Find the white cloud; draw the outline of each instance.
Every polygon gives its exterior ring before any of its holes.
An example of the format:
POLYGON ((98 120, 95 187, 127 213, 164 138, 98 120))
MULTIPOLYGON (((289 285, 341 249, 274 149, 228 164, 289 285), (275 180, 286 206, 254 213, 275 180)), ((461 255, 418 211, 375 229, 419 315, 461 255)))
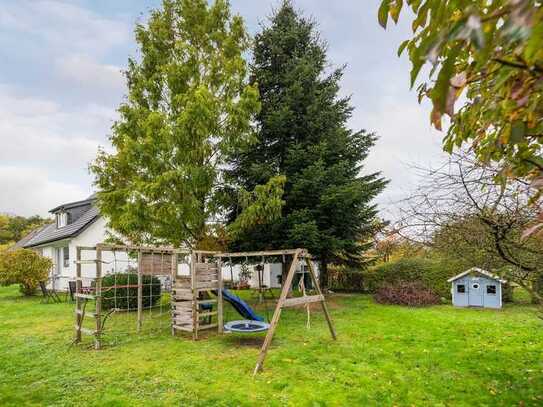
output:
POLYGON ((78 185, 60 182, 49 179, 41 167, 34 167, 22 168, 10 166, 0 166, 0 184, 1 188, 0 199, 0 210, 4 212, 27 216, 38 214, 42 216, 47 216, 48 210, 56 206, 60 203, 74 201, 83 199, 91 193, 90 188, 84 188, 78 185))
POLYGON ((120 67, 113 65, 105 64, 101 64, 92 58, 86 55, 73 54, 59 58, 56 62, 57 69, 59 74, 62 78, 71 82, 84 88, 86 92, 99 92, 109 94, 121 94, 124 90, 124 79, 120 67))
MULTIPOLYGON (((0 211, 13 211, 17 213, 29 213, 32 205, 36 205, 36 210, 43 211, 43 201, 36 199, 29 199, 19 212, 14 205, 26 200, 29 188, 21 184, 23 176, 25 183, 35 178, 44 186, 37 189, 46 193, 48 198, 46 205, 53 204, 57 205, 65 201, 84 198, 88 192, 81 194, 81 190, 88 191, 92 181, 87 169, 88 163, 94 159, 99 144, 106 145, 106 136, 110 124, 115 116, 115 111, 92 105, 84 106, 71 110, 65 109, 51 101, 20 96, 8 86, 0 86, 0 138, 1 142, 0 157, 4 173, 0 180, 0 189, 6 200, 0 199, 0 211), (51 189, 58 185, 57 193, 53 193, 51 189), (18 173, 22 175, 12 176, 18 173)), ((36 181, 32 181, 29 185, 36 186, 36 181)))
POLYGON ((46 41, 48 45, 48 52, 68 53, 73 52, 84 52, 88 54, 102 55, 107 52, 113 47, 124 44, 130 39, 131 28, 123 22, 102 17, 88 10, 63 1, 45 0, 19 0, 3 5, 0 9, 0 21, 2 28, 21 32, 26 35, 33 34, 41 41, 46 41))

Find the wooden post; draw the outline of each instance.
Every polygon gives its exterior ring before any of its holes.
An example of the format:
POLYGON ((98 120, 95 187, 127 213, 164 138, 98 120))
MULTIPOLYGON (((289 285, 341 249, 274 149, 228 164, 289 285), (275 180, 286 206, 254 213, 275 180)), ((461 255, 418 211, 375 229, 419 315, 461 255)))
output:
POLYGON ((97 246, 96 251, 96 269, 95 292, 95 317, 96 321, 95 344, 95 349, 98 350, 101 348, 101 329, 102 321, 101 317, 102 299, 101 287, 102 285, 102 250, 100 246, 97 246))
POLYGON ((270 345, 281 314, 283 304, 289 292, 298 262, 298 257, 300 253, 300 250, 296 250, 293 257, 286 279, 283 283, 281 294, 277 304, 267 333, 259 355, 258 360, 253 373, 253 377, 260 371, 262 370, 264 361, 270 345))
MULTIPOLYGON (((172 316, 174 316, 173 311, 175 311, 175 305, 174 295, 174 291, 175 283, 177 275, 178 267, 178 254, 179 253, 176 252, 172 253, 172 261, 171 280, 171 284, 172 290, 171 294, 172 312, 172 316)), ((171 322, 171 327, 172 335, 175 336, 174 321, 172 317, 171 322)))
POLYGON ((223 288, 222 267, 222 261, 219 257, 217 261, 218 275, 217 301, 217 312, 218 334, 222 334, 224 329, 223 312, 223 296, 222 292, 223 288))
MULTIPOLYGON (((337 338, 336 333, 330 316, 327 307, 325 300, 320 302, 328 325, 332 337, 335 341, 337 338)), ((318 280, 314 271, 313 265, 308 255, 305 259, 309 269, 309 271, 317 292, 317 294, 323 296, 318 280)))
MULTIPOLYGON (((76 307, 76 329, 75 335, 74 342, 77 343, 81 342, 81 330, 77 328, 77 327, 81 328, 82 322, 82 299, 77 295, 75 295, 76 307)), ((81 276, 82 278, 81 267, 81 247, 77 246, 76 249, 76 294, 82 293, 82 283, 81 276)))
MULTIPOLYGON (((140 333, 142 328, 142 320, 143 298, 143 276, 142 271, 143 268, 142 253, 140 249, 138 252, 138 271, 137 276, 138 280, 137 297, 137 332, 140 333)), ((154 258, 151 259, 154 261, 154 258)))
POLYGON ((192 301, 192 311, 193 333, 193 340, 198 340, 198 321, 199 323, 198 314, 198 302, 197 279, 197 257, 193 252, 191 255, 191 264, 190 268, 191 276, 192 301))

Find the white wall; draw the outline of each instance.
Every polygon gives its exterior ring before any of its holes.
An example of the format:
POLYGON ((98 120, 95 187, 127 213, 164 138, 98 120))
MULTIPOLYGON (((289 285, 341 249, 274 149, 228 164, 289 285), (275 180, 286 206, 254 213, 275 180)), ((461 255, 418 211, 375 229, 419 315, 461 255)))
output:
MULTIPOLYGON (((279 279, 282 273, 282 263, 267 263, 264 265, 263 280, 263 285, 273 288, 280 288, 279 279)), ((249 269, 252 273, 252 276, 249 281, 250 288, 258 288, 258 273, 255 268, 256 265, 248 265, 249 269)), ((222 266, 223 281, 231 281, 231 272, 230 266, 227 264, 222 266)), ((241 265, 232 265, 232 271, 234 282, 238 282, 241 269, 241 265)), ((313 262, 315 273, 316 271, 317 277, 319 273, 317 263, 313 262)), ((302 264, 298 264, 298 271, 301 271, 302 264)))

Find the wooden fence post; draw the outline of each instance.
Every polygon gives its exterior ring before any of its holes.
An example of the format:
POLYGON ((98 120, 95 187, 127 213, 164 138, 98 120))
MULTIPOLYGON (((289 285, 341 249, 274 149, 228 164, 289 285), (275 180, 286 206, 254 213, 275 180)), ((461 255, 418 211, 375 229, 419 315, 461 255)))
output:
MULTIPOLYGON (((142 254, 141 250, 138 250, 138 271, 137 276, 138 280, 137 297, 137 332, 140 333, 142 328, 142 320, 143 298, 143 277, 142 272, 143 267, 142 254)), ((154 261, 154 258, 151 259, 154 261)))
POLYGON ((95 344, 95 349, 98 350, 101 348, 101 335, 102 321, 101 317, 102 301, 102 289, 101 291, 102 283, 102 250, 100 246, 97 246, 96 251, 96 268, 95 291, 95 317, 96 321, 95 344))
POLYGON ((80 330, 82 323, 82 300, 77 294, 82 292, 82 287, 81 256, 81 249, 78 245, 76 248, 76 293, 75 297, 76 305, 76 328, 74 342, 77 343, 81 342, 81 330, 80 330))

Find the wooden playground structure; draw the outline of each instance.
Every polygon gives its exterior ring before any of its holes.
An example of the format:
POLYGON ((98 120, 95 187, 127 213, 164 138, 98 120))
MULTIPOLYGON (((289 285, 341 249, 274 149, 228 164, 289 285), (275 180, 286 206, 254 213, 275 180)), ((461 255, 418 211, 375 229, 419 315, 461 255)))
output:
POLYGON ((121 310, 110 306, 107 312, 102 307, 108 290, 132 289, 137 290, 137 320, 137 332, 141 331, 143 323, 145 279, 151 276, 171 282, 170 296, 171 332, 173 336, 179 331, 191 334, 194 340, 199 339, 199 332, 216 328, 219 334, 224 333, 224 320, 222 267, 224 259, 259 257, 263 260, 267 257, 282 257, 284 262, 287 257, 291 259, 287 274, 282 284, 281 292, 267 330, 253 374, 262 370, 265 359, 284 308, 320 303, 332 338, 336 340, 336 333, 309 254, 305 249, 294 249, 230 253, 143 246, 130 246, 103 244, 98 244, 94 247, 76 247, 76 261, 75 326, 74 343, 81 343, 83 334, 94 337, 94 348, 98 350, 102 347, 102 339, 105 321, 110 314, 121 310), (122 253, 137 260, 137 282, 103 287, 102 281, 106 276, 103 269, 106 254, 122 253), (300 262, 305 262, 316 294, 307 296, 304 289, 303 296, 288 298, 293 280, 300 262), (86 276, 82 272, 83 265, 92 265, 92 272, 86 276), (83 324, 86 316, 92 318, 92 328, 85 328, 83 324), (87 310, 88 302, 94 302, 94 311, 87 310), (82 256, 86 252, 95 253, 94 257, 82 256), (90 288, 82 286, 84 281, 90 281, 90 288), (180 271, 180 264, 185 264, 185 269, 180 271))

